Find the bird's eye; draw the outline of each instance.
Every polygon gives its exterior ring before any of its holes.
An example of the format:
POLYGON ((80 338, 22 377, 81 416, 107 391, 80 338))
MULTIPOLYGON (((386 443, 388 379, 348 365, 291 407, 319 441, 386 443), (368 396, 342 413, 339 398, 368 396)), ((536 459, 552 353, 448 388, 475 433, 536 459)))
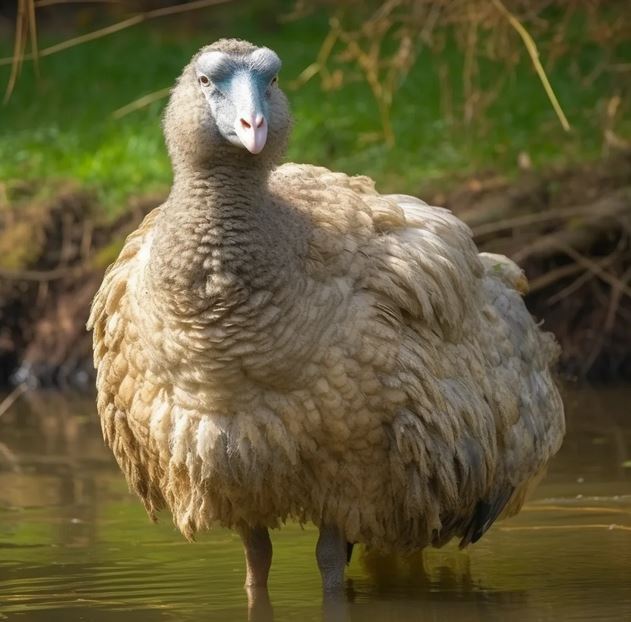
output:
POLYGON ((270 82, 270 86, 272 86, 278 83, 278 76, 274 76, 270 82))
POLYGON ((199 78, 199 83, 203 86, 208 86, 210 83, 210 81, 208 77, 204 75, 201 75, 199 78))

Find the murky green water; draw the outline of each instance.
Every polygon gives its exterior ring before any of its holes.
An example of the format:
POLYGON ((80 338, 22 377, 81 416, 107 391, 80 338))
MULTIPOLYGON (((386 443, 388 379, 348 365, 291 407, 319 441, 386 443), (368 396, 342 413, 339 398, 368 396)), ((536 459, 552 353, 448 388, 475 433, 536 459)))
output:
POLYGON ((102 443, 92 401, 54 394, 28 394, 0 419, 0 620, 56 621, 251 620, 343 621, 506 620, 631 620, 631 389, 568 391, 568 438, 545 481, 520 516, 495 526, 479 543, 464 553, 451 546, 409 559, 372 559, 359 552, 350 567, 347 594, 339 601, 323 603, 314 554, 315 530, 291 525, 272 535, 275 548, 268 602, 263 595, 249 604, 243 588, 243 560, 239 538, 222 530, 203 536, 196 544, 186 544, 165 515, 159 525, 150 525, 138 501, 127 493, 122 476, 102 443))

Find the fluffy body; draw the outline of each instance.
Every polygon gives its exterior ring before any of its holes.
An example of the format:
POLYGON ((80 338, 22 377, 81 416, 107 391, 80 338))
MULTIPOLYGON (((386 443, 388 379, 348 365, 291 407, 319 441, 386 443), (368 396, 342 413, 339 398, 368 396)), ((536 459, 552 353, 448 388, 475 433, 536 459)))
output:
MULTIPOLYGON (((233 528, 274 527, 289 519, 336 526, 349 542, 360 542, 381 550, 411 550, 444 543, 458 535, 464 545, 476 540, 500 514, 514 514, 560 444, 564 433, 563 406, 549 370, 558 352, 553 338, 538 329, 519 295, 526 282, 519 268, 505 257, 479 255, 467 227, 449 212, 403 195, 379 195, 368 178, 348 176, 322 168, 296 164, 244 167, 241 156, 201 169, 198 149, 173 146, 177 132, 169 123, 170 107, 165 124, 177 179, 167 202, 149 214, 108 271, 92 308, 99 411, 105 436, 132 489, 138 493, 151 517, 166 506, 186 538, 215 524, 233 528)), ((173 97, 180 115, 184 100, 180 92, 173 97)), ((191 137, 189 117, 177 121, 191 137)))

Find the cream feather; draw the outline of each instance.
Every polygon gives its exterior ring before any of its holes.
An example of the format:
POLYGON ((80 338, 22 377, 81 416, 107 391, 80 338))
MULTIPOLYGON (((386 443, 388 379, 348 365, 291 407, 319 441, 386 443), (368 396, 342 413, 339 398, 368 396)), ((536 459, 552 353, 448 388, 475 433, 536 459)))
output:
POLYGON ((480 513, 488 506, 488 519, 518 511, 526 493, 560 445, 564 431, 563 407, 550 370, 558 351, 552 336, 540 331, 518 295, 525 282, 521 271, 505 257, 479 255, 467 227, 448 211, 402 195, 379 195, 367 177, 351 177, 319 167, 286 163, 262 173, 237 160, 239 169, 217 164, 204 173, 190 167, 195 146, 173 147, 178 135, 193 136, 184 103, 193 94, 184 72, 165 121, 177 178, 169 200, 149 215, 127 241, 96 295, 89 324, 93 328, 99 411, 105 436, 132 488, 139 494, 152 518, 165 506, 186 538, 210 526, 277 526, 287 519, 337 525, 350 542, 362 542, 378 549, 410 550, 460 537, 466 545, 488 527, 480 513))

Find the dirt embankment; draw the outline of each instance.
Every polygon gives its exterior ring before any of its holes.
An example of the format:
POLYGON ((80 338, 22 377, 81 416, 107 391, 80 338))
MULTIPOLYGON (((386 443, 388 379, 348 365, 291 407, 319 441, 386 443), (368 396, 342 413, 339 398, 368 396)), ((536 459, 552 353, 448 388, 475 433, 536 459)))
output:
MULTIPOLYGON (((488 176, 470 180, 447 195, 434 192, 429 198, 450 208, 471 225, 480 248, 509 255, 524 267, 530 281, 529 308, 558 338, 563 348, 561 370, 570 375, 595 379, 631 378, 631 152, 589 166, 525 175, 514 181, 488 176)), ((118 219, 106 222, 99 216, 93 195, 71 186, 62 188, 45 199, 33 197, 32 188, 11 188, 10 199, 0 193, 0 384, 27 382, 60 385, 86 385, 92 382, 91 344, 85 328, 90 302, 106 266, 116 257, 126 235, 138 224, 144 214, 160 202, 160 197, 147 197, 137 201, 118 219)))
POLYGON ((471 226, 478 246, 483 250, 507 255, 523 267, 529 279, 530 287, 526 300, 531 311, 560 341, 563 351, 561 362, 562 371, 569 376, 594 380, 609 380, 631 377, 631 152, 624 152, 596 163, 538 174, 525 174, 513 182, 491 177, 471 180, 448 196, 436 197, 471 226))
POLYGON ((92 382, 91 340, 85 329, 91 300, 102 278, 104 270, 116 257, 127 234, 137 226, 143 215, 160 202, 160 197, 147 197, 132 203, 123 215, 113 221, 100 218, 94 195, 73 186, 62 187, 49 194, 48 198, 33 197, 33 187, 26 186, 10 190, 15 197, 10 201, 0 196, 0 385, 26 382, 43 385, 82 386, 92 382))

